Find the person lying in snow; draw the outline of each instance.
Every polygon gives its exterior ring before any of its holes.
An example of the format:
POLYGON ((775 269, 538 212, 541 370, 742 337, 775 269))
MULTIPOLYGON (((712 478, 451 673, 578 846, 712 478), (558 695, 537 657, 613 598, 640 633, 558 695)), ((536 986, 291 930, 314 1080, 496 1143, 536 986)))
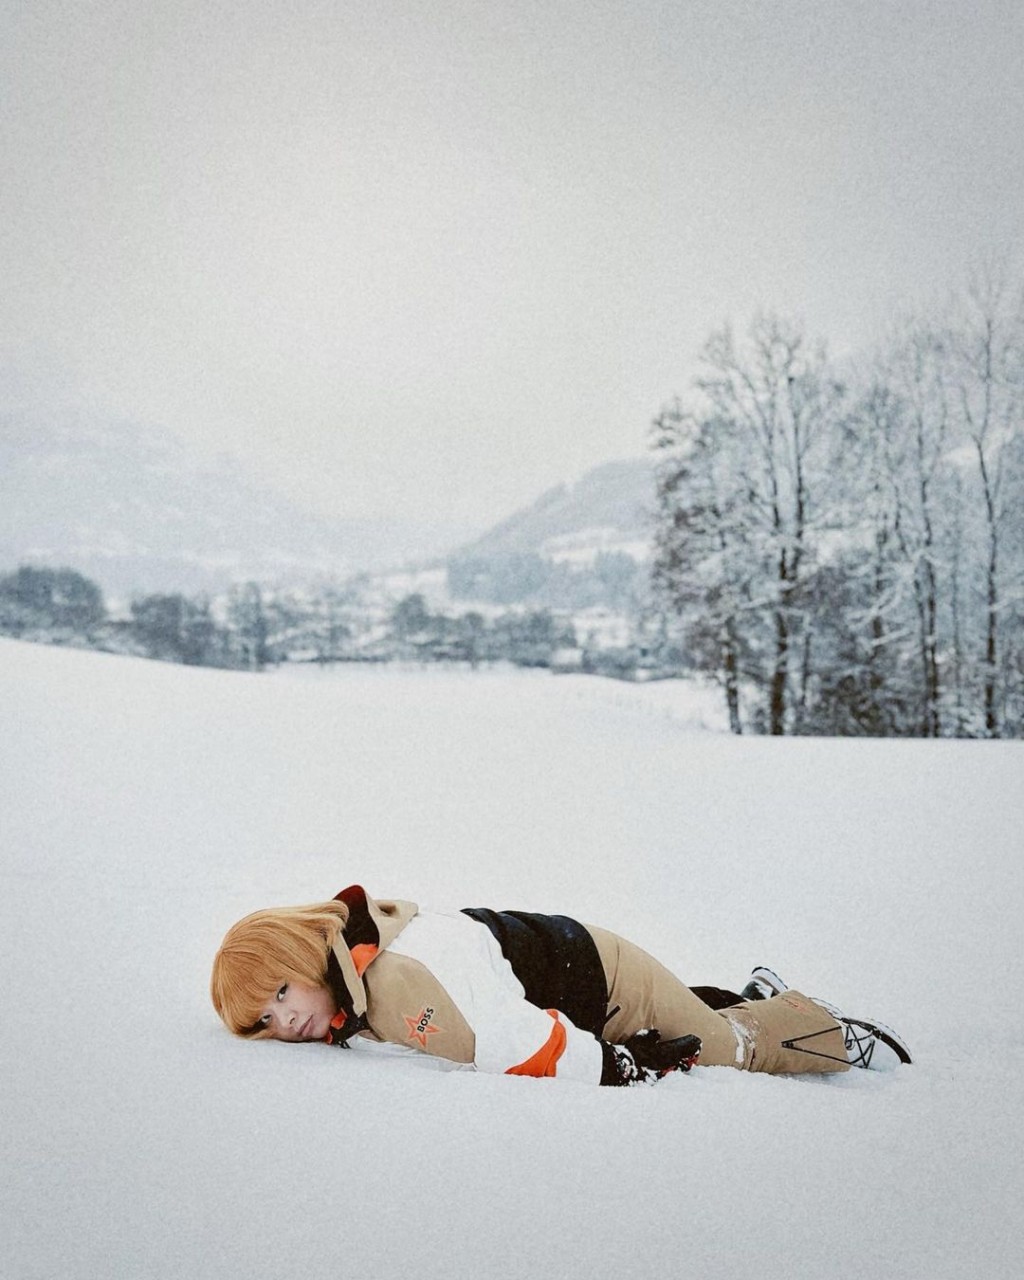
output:
POLYGON ((606 930, 562 916, 472 908, 454 913, 420 911, 411 901, 375 901, 359 886, 350 886, 328 903, 254 912, 230 928, 214 960, 210 994, 218 1014, 233 1033, 245 1037, 355 1045, 359 1039, 390 1043, 486 1071, 617 1085, 653 1082, 673 1071, 709 1065, 772 1073, 839 1072, 854 1067, 889 1068, 912 1060, 897 1034, 877 1022, 848 1018, 832 1006, 789 989, 770 969, 757 968, 741 993, 686 985, 638 946, 606 930))

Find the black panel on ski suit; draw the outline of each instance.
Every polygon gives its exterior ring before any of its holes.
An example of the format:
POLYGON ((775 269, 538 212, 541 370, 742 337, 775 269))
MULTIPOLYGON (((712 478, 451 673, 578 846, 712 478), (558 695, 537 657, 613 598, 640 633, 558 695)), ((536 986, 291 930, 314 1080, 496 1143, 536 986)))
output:
POLYGON ((583 925, 570 917, 515 911, 496 911, 484 908, 465 908, 462 912, 489 928, 525 991, 525 999, 541 1009, 556 1009, 570 1019, 574 1025, 599 1037, 607 1020, 608 992, 603 967, 593 938, 583 925))

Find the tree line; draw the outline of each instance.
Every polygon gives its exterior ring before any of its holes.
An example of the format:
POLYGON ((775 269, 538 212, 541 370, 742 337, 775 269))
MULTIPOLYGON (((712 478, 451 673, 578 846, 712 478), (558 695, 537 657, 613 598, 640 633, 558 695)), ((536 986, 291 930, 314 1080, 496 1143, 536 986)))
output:
POLYGON ((270 591, 253 582, 241 584, 219 599, 168 592, 134 598, 127 616, 109 614, 100 586, 73 569, 24 566, 0 578, 0 634, 23 639, 93 648, 190 665, 255 670, 285 662, 413 661, 479 663, 506 661, 522 666, 549 666, 555 652, 576 643, 572 625, 557 620, 548 609, 510 610, 489 618, 475 611, 454 615, 430 609, 421 593, 408 594, 389 607, 367 608, 358 582, 298 592, 270 591))
POLYGON ((741 338, 728 325, 709 335, 687 397, 667 404, 654 420, 652 440, 658 461, 654 583, 693 667, 713 674, 721 684, 733 731, 888 736, 1020 736, 1024 723, 1024 293, 992 272, 973 281, 955 300, 942 323, 903 320, 871 361, 843 368, 797 324, 775 315, 759 315, 741 338))
POLYGON ((637 598, 646 588, 646 575, 642 565, 626 553, 601 551, 597 553, 592 563, 577 565, 544 557, 535 552, 497 552, 484 555, 461 554, 449 557, 446 566, 447 590, 452 599, 483 603, 508 605, 528 602, 536 607, 563 610, 580 610, 603 606, 627 612, 636 610, 637 598))
POLYGON ((240 667, 263 663, 250 616, 253 597, 260 597, 259 588, 252 584, 233 592, 220 619, 215 616, 212 601, 205 596, 191 597, 178 593, 144 595, 132 600, 128 616, 110 615, 100 586, 73 569, 24 565, 0 578, 0 634, 22 639, 91 648, 201 666, 240 667))

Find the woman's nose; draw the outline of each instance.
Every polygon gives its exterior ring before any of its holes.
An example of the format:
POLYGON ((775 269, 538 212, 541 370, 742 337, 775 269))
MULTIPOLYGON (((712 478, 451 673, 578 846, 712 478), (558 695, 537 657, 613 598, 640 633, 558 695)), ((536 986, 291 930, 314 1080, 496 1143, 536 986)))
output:
POLYGON ((279 1005, 274 1011, 277 1024, 280 1030, 288 1030, 293 1027, 295 1020, 295 1016, 294 1012, 279 1005))

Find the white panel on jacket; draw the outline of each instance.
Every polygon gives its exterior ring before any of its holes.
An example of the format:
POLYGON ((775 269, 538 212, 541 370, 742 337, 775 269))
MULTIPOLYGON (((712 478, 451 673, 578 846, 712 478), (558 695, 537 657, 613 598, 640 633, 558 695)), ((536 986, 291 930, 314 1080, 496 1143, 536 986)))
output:
MULTIPOLYGON (((555 1028, 551 1015, 526 1001, 524 990, 488 927, 459 912, 420 911, 387 949, 419 961, 440 981, 475 1034, 475 1065, 481 1070, 503 1073, 526 1062, 545 1047, 555 1028)), ((595 1084, 600 1081, 603 1059, 600 1044, 592 1035, 579 1029, 562 1014, 558 1019, 566 1034, 565 1049, 557 1064, 556 1076, 595 1084)))

